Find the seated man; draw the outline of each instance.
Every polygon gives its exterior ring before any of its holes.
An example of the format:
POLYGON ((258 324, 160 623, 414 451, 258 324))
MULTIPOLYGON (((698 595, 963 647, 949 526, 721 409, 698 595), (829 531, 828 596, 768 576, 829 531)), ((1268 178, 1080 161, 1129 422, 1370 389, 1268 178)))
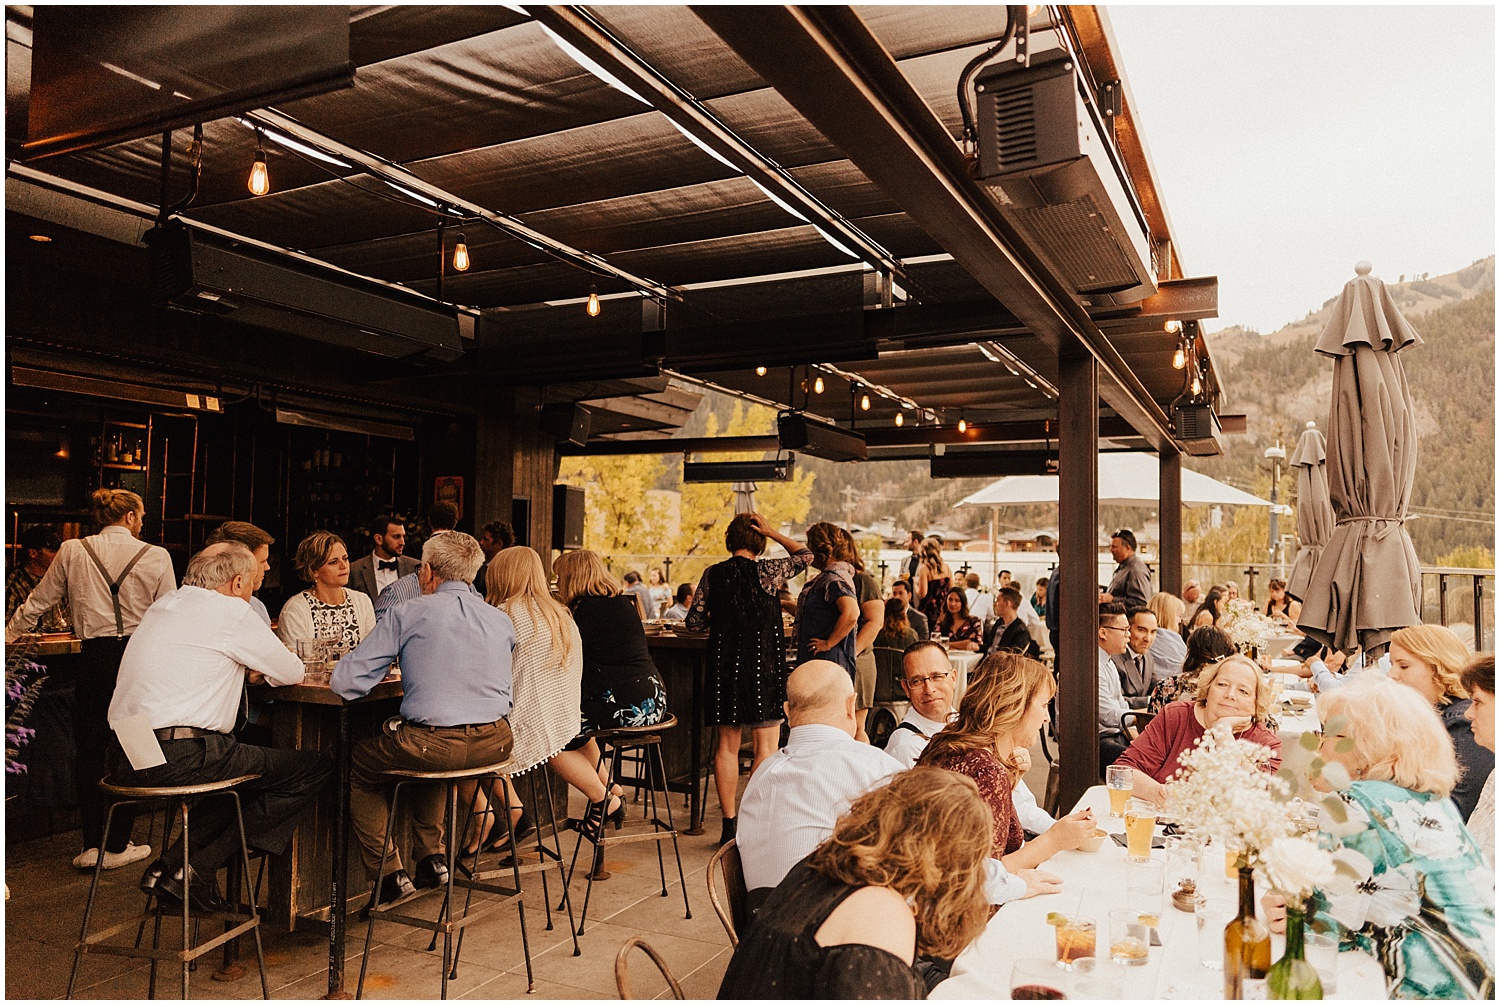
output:
MULTIPOLYGON (((382 620, 390 608, 423 594, 415 570, 401 576, 382 589, 375 598, 374 609, 377 621, 382 620)), ((454 531, 458 518, 458 508, 454 503, 440 500, 434 503, 427 515, 432 537, 454 531)), ((472 585, 471 576, 470 589, 482 596, 472 585)), ((481 549, 481 567, 485 563, 481 549)))
MULTIPOLYGON (((145 612, 123 655, 117 686, 107 714, 112 728, 128 717, 146 715, 167 763, 137 771, 131 767, 117 741, 109 745, 109 776, 119 784, 157 787, 189 785, 253 774, 261 777, 239 785, 247 843, 271 855, 283 854, 301 812, 332 773, 332 765, 311 751, 282 750, 237 742, 232 734, 248 674, 251 683, 266 679, 280 685, 300 683, 305 673, 300 659, 291 654, 247 602, 262 570, 249 549, 235 541, 211 544, 190 560, 180 588, 161 597, 145 612)), ((239 835, 230 799, 208 799, 192 810, 186 874, 180 840, 147 869, 140 886, 148 893, 180 900, 186 890, 196 908, 225 910, 214 876, 238 851, 239 835)))
POLYGON ((1025 621, 1019 613, 1024 604, 1019 591, 1012 587, 1005 587, 1000 590, 995 602, 997 618, 990 637, 984 649, 985 653, 1002 652, 1020 653, 1032 658, 1040 658, 1040 647, 1034 640, 1025 621))
POLYGON ((1099 604, 1099 619, 1097 661, 1099 751, 1101 773, 1121 755, 1128 744, 1122 731, 1121 716, 1131 708, 1125 699, 1114 659, 1127 651, 1130 631, 1123 604, 1111 602, 1099 604))
POLYGON ((908 623, 920 641, 928 641, 930 634, 930 628, 926 616, 912 605, 912 595, 910 583, 904 579, 896 579, 891 586, 891 598, 902 600, 907 606, 906 614, 908 623))
POLYGON ((1111 657, 1120 677, 1122 695, 1130 709, 1145 709, 1155 677, 1154 660, 1149 651, 1158 633, 1155 615, 1146 607, 1135 607, 1128 610, 1128 634, 1126 651, 1111 657))
MULTIPOLYGON (((946 653, 938 643, 920 642, 907 649, 903 657, 903 673, 900 683, 910 702, 910 709, 887 742, 886 752, 908 769, 915 764, 932 736, 946 726, 955 713, 952 700, 955 688, 955 675, 946 653)), ((1042 834, 1055 823, 1054 818, 1039 807, 1031 790, 1019 776, 1011 797, 1023 829, 1032 834, 1042 834)), ((1030 764, 1028 753, 1022 763, 1030 764)))
MULTIPOLYGON (((400 717, 390 720, 379 736, 360 741, 353 750, 350 811, 368 880, 378 876, 389 809, 386 784, 379 774, 390 769, 453 770, 502 762, 511 754, 511 666, 517 636, 510 618, 478 597, 469 586, 484 557, 478 543, 468 534, 452 531, 428 538, 417 573, 422 595, 390 608, 372 632, 334 667, 330 687, 345 700, 363 696, 383 679, 393 661, 399 657, 404 691, 400 717)), ((439 886, 448 880, 444 849, 444 791, 440 785, 415 787, 412 808, 417 887, 439 886)), ((395 851, 389 857, 378 900, 383 904, 414 892, 413 882, 395 851)))

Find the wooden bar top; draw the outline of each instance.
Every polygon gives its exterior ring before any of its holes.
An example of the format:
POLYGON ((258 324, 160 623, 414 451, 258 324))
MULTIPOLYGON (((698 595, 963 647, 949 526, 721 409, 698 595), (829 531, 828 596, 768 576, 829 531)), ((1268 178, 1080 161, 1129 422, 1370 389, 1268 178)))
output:
POLYGON ((648 648, 701 650, 706 649, 707 636, 688 637, 673 635, 647 635, 648 648))
POLYGON ((18 647, 30 645, 33 656, 51 656, 81 653, 81 639, 71 635, 46 634, 33 642, 24 638, 13 644, 7 645, 7 653, 18 647))
POLYGON ((280 702, 327 705, 357 704, 381 699, 402 697, 404 693, 401 680, 386 680, 378 684, 364 697, 347 702, 335 694, 327 684, 301 684, 278 686, 266 684, 254 685, 250 690, 255 697, 280 702))

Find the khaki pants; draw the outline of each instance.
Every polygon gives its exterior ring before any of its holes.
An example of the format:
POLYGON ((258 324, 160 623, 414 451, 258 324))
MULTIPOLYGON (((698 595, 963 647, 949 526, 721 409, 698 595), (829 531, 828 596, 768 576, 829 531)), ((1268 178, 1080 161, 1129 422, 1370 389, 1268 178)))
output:
MULTIPOLYGON (((394 732, 384 729, 379 736, 360 741, 353 750, 350 804, 352 824, 361 847, 362 862, 368 879, 376 879, 389 812, 389 791, 392 786, 379 775, 391 769, 445 771, 496 764, 508 758, 512 748, 512 731, 505 719, 493 724, 432 728, 403 721, 394 732)), ((441 783, 406 787, 413 815, 413 862, 444 852, 445 786, 441 783)), ((403 868, 398 850, 387 858, 387 874, 403 868)))

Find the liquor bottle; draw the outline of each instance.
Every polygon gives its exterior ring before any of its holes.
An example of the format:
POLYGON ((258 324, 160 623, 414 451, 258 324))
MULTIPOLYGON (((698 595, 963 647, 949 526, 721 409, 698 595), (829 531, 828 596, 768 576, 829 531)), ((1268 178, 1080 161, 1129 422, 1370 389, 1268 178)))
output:
POLYGON ((1225 928, 1225 1000, 1266 999, 1266 978, 1271 965, 1271 942, 1268 927, 1256 917, 1253 873, 1249 865, 1241 864, 1239 868, 1239 910, 1237 915, 1225 928))

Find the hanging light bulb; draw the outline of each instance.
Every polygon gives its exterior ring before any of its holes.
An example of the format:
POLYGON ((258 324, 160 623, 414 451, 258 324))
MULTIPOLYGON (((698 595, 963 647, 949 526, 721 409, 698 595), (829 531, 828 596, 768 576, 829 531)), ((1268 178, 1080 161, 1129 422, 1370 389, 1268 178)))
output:
POLYGON ((1174 368, 1180 370, 1184 368, 1186 362, 1184 350, 1180 343, 1177 347, 1172 360, 1172 364, 1174 368))
POLYGON ((861 410, 866 411, 870 410, 871 406, 871 401, 870 396, 866 393, 861 396, 860 405, 861 410))
POLYGON ((589 316, 596 317, 600 314, 601 307, 596 287, 591 286, 590 293, 587 301, 586 310, 589 316))
POLYGON ((823 394, 825 389, 825 384, 822 376, 820 374, 815 380, 813 386, 814 393, 823 394))
POLYGON ((1195 374, 1192 381, 1191 390, 1193 395, 1196 396, 1200 394, 1202 390, 1202 384, 1199 376, 1195 374))
POLYGON ((894 424, 898 427, 904 426, 904 414, 898 410, 894 418, 894 424))
POLYGON ((470 266, 470 258, 463 233, 460 231, 455 247, 453 257, 453 268, 459 272, 467 271, 470 266))
POLYGON ((757 376, 765 376, 767 372, 767 368, 764 366, 758 366, 755 370, 757 376))
POLYGON ((957 428, 960 433, 966 433, 968 427, 966 421, 962 415, 961 416, 958 423, 957 428))
POLYGON ((263 196, 271 190, 265 156, 258 132, 257 134, 257 149, 248 181, 249 191, 255 196, 263 196))
POLYGON ((1170 320, 1164 323, 1163 327, 1166 332, 1175 334, 1180 333, 1182 329, 1182 325, 1181 321, 1175 320, 1170 320))

